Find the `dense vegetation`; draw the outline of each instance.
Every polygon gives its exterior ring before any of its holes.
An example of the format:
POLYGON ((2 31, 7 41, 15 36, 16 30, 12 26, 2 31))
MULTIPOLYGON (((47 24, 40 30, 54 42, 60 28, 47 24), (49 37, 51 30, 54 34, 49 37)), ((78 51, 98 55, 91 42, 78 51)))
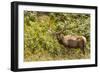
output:
POLYGON ((56 60, 62 60, 81 59, 85 59, 90 58, 90 14, 76 13, 65 13, 49 12, 44 12, 28 11, 24 11, 24 61, 39 61, 56 60), (51 33, 60 31, 65 28, 65 30, 63 32, 64 35, 80 35, 86 37, 87 41, 86 47, 85 50, 85 54, 84 56, 79 48, 75 49, 68 49, 66 48, 58 42, 56 36, 55 36, 51 33))

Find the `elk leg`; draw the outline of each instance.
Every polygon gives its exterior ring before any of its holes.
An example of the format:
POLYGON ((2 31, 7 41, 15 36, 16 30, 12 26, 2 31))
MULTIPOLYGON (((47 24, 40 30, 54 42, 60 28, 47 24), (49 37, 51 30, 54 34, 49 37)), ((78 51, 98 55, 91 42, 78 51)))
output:
POLYGON ((84 48, 81 48, 81 49, 83 53, 83 55, 85 55, 85 51, 84 48))
POLYGON ((81 41, 79 44, 79 46, 83 54, 84 56, 85 54, 85 49, 84 51, 85 47, 84 41, 81 41))

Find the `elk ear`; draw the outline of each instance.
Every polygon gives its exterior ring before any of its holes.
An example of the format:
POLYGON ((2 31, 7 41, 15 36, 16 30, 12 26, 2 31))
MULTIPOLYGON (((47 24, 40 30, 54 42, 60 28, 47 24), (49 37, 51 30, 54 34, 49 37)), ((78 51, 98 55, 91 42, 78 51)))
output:
POLYGON ((60 33, 60 37, 62 40, 64 35, 62 33, 61 35, 60 33))

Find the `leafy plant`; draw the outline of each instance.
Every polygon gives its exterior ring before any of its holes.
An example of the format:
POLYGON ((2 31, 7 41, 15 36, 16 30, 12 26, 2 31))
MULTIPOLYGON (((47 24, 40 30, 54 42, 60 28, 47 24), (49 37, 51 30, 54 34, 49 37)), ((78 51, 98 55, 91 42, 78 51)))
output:
POLYGON ((24 11, 24 61, 37 61, 54 60, 58 60, 69 59, 67 60, 74 59, 82 59, 89 58, 90 56, 90 14, 78 13, 64 13, 50 12, 46 12, 30 11, 24 11), (87 42, 85 50, 86 53, 84 57, 81 52, 78 48, 76 49, 69 49, 64 47, 63 45, 59 44, 56 38, 52 33, 52 32, 61 31, 65 26, 66 23, 66 30, 62 33, 65 35, 81 35, 86 37, 87 41, 87 42))

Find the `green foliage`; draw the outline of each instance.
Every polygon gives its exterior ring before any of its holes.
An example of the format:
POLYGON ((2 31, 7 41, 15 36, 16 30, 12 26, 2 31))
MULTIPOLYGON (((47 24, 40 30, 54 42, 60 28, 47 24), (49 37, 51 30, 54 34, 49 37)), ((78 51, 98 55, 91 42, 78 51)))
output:
POLYGON ((24 60, 27 61, 39 61, 44 60, 42 61, 49 60, 58 60, 69 59, 67 60, 72 59, 82 59, 89 58, 90 56, 90 16, 89 14, 69 13, 61 13, 45 12, 38 12, 28 11, 24 11, 24 60), (63 30, 61 29, 65 28, 65 31, 62 33, 65 35, 78 35, 85 36, 87 40, 87 44, 85 50, 86 54, 84 55, 86 56, 82 55, 82 53, 79 48, 75 49, 70 49, 70 50, 64 47, 63 45, 59 44, 56 38, 52 33, 53 32, 57 32, 63 30))

